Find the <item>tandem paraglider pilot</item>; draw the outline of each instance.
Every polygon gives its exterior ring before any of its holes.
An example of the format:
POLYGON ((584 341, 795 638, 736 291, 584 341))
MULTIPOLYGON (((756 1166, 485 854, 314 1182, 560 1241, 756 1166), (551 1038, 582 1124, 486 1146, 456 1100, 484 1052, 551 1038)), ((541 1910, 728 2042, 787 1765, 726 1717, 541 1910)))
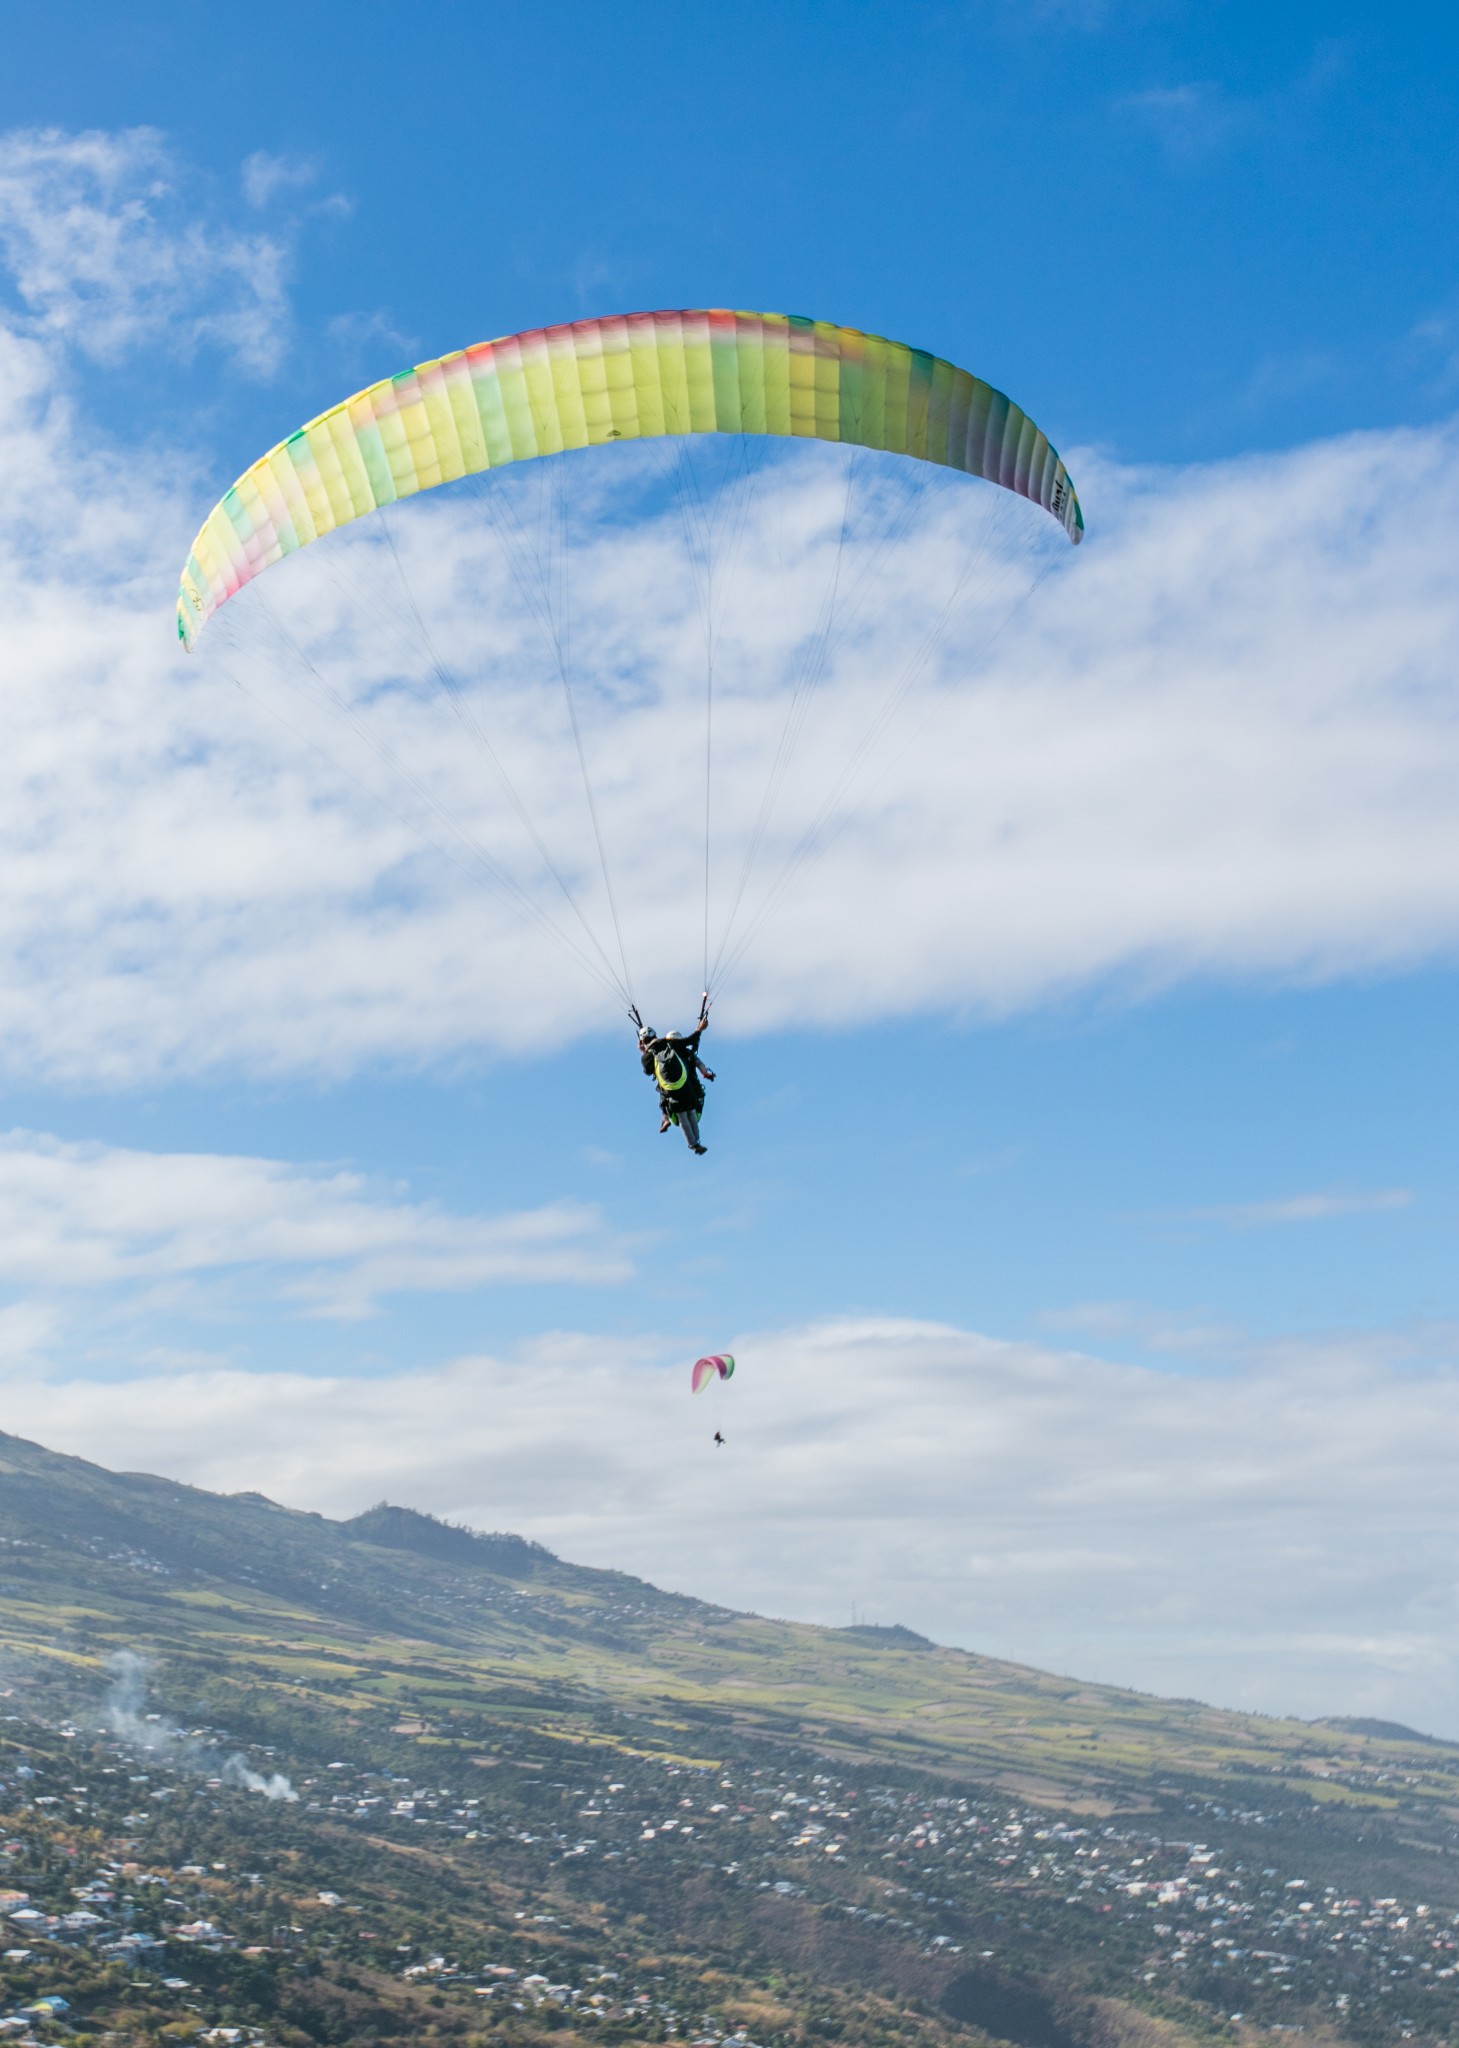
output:
POLYGON ((715 1075, 698 1057, 699 1042, 708 1025, 708 994, 702 998, 699 1020, 693 1032, 686 1034, 675 1031, 659 1036, 650 1025, 639 1024, 638 1044, 643 1072, 655 1080, 661 1112, 660 1133, 667 1131, 672 1122, 680 1127, 692 1152, 701 1156, 707 1149, 700 1141, 698 1120, 705 1103, 703 1080, 714 1081, 715 1075))

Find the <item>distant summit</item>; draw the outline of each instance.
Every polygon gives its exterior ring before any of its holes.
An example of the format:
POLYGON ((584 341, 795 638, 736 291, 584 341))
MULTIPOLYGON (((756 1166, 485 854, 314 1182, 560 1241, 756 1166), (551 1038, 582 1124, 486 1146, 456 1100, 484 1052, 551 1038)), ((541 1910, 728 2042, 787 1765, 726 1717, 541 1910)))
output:
POLYGON ((445 1522, 422 1512, 382 1502, 340 1525, 342 1531, 355 1540, 449 1562, 484 1566, 500 1573, 558 1562, 553 1553, 534 1541, 505 1533, 482 1534, 465 1526, 445 1522))
POLYGON ((1382 1719, 1363 1717, 1324 1717, 1316 1725, 1352 1734, 1386 1740, 1442 1745, 1442 1739, 1415 1730, 1405 1725, 1382 1719))
POLYGON ((837 1631, 894 1647, 927 1650, 937 1647, 931 1640, 899 1624, 885 1625, 854 1623, 837 1631))

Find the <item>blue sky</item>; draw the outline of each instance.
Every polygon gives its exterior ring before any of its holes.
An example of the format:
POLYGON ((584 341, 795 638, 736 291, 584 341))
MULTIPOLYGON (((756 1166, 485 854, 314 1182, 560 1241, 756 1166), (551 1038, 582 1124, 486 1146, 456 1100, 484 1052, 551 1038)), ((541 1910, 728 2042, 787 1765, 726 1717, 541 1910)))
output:
MULTIPOLYGON (((740 1603, 836 1621, 850 1599, 950 1639, 1108 1678, 1301 1711, 1387 1711, 1459 1732, 1446 1484, 1458 1431, 1454 1022, 1458 999, 1453 417, 1459 400, 1455 25, 1423 9, 1086 4, 689 8, 291 6, 214 45, 184 8, 58 5, 11 24, 0 94, 0 317, 9 473, 0 608, 18 717, 8 764, 0 1011, 3 1424, 89 1454, 345 1512, 387 1493, 740 1603), (524 949, 310 749, 168 645, 175 565, 212 498, 265 445, 360 382, 483 336, 599 312, 707 302, 806 311, 932 347, 1012 390, 1069 457, 1090 518, 1087 548, 1059 558, 991 657, 955 635, 938 657, 967 707, 910 755, 875 822, 852 828, 716 1010, 706 1161, 655 1135, 652 1100, 608 1008, 524 949), (738 1346, 733 1474, 702 1472, 705 1417, 678 1410, 680 1364, 738 1346), (1238 1597, 1281 1550, 1286 1604, 1238 1597), (873 1396, 892 1410, 878 1464, 860 1434, 873 1396), (711 1484, 715 1557, 684 1562, 711 1484), (1368 1561, 1338 1562, 1356 1517, 1368 1561), (1363 1465, 1382 1417, 1392 1454, 1363 1465)), ((644 621, 644 674, 677 643, 654 542, 607 516, 584 539, 585 573, 644 621)), ((960 501, 940 494, 868 605, 872 662, 950 546, 960 501)), ((615 757, 623 816, 668 817, 642 735, 615 757)), ((787 472, 766 500, 813 562, 817 472, 787 472)))
POLYGON ((1058 4, 891 6, 425 8, 405 30, 392 9, 309 5, 259 13, 248 30, 209 44, 186 8, 152 5, 122 16, 62 0, 47 24, 14 23, 0 115, 10 126, 159 127, 174 137, 202 187, 235 194, 238 165, 255 151, 313 164, 350 207, 303 230, 294 289, 301 339, 266 392, 211 391, 223 457, 241 464, 280 420, 334 400, 341 366, 329 323, 380 317, 424 349, 613 304, 803 305, 952 354, 972 341, 991 373, 1025 390, 1058 441, 1109 445, 1131 460, 1190 459, 1430 416, 1444 405, 1456 307, 1448 254, 1456 204, 1455 25, 1427 7, 1058 4))

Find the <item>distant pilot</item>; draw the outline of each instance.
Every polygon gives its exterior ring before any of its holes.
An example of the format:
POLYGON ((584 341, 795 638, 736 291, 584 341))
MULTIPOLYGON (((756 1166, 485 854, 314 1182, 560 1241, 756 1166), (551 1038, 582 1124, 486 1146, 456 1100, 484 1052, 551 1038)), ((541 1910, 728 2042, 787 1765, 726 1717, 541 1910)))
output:
POLYGON ((714 1434, 713 1442, 717 1445, 722 1446, 726 1441, 717 1429, 714 1434))

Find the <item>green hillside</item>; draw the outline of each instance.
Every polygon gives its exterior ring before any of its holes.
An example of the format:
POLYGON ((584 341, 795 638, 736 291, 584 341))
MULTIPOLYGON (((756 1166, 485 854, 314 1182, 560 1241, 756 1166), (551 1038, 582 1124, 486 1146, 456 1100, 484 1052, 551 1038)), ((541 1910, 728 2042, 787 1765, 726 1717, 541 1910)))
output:
POLYGON ((749 1616, 658 1591, 638 1579, 571 1566, 515 1536, 478 1536, 385 1506, 343 1524, 281 1508, 257 1495, 219 1497, 150 1476, 118 1475, 0 1435, 0 1533, 10 1553, 0 1611, 0 1644, 60 1669, 94 1664, 115 1648, 145 1648, 304 1700, 357 1711, 403 1706, 443 1723, 527 1684, 559 1733, 601 1717, 606 1702, 650 1710, 684 1734, 704 1725, 814 1743, 846 1758, 881 1759, 978 1779, 1097 1812, 1142 1806, 1158 1779, 1229 1788, 1234 1777, 1270 1802, 1280 1790, 1391 1809, 1399 1769, 1408 1801, 1455 1800, 1459 1751, 1384 1724, 1287 1722, 1081 1683, 961 1651, 924 1646, 907 1631, 821 1628, 749 1616))
POLYGON ((55 1989, 67 2012, 16 2014, 35 2038, 182 2039, 223 2025, 274 2043, 447 2037, 513 2044, 558 2034, 619 2040, 944 2042, 987 2035, 1028 2048, 1113 2048, 1291 2028, 1373 2042, 1459 2039, 1454 1930, 1459 1908, 1459 1749, 1383 1722, 1287 1722, 1095 1686, 928 1644, 904 1629, 824 1629, 742 1615, 562 1561, 513 1535, 477 1535, 386 1505, 346 1523, 103 1469, 0 1436, 0 1673, 4 1686, 2 1882, 28 1895, 2 1977, 18 2001, 55 1989))

